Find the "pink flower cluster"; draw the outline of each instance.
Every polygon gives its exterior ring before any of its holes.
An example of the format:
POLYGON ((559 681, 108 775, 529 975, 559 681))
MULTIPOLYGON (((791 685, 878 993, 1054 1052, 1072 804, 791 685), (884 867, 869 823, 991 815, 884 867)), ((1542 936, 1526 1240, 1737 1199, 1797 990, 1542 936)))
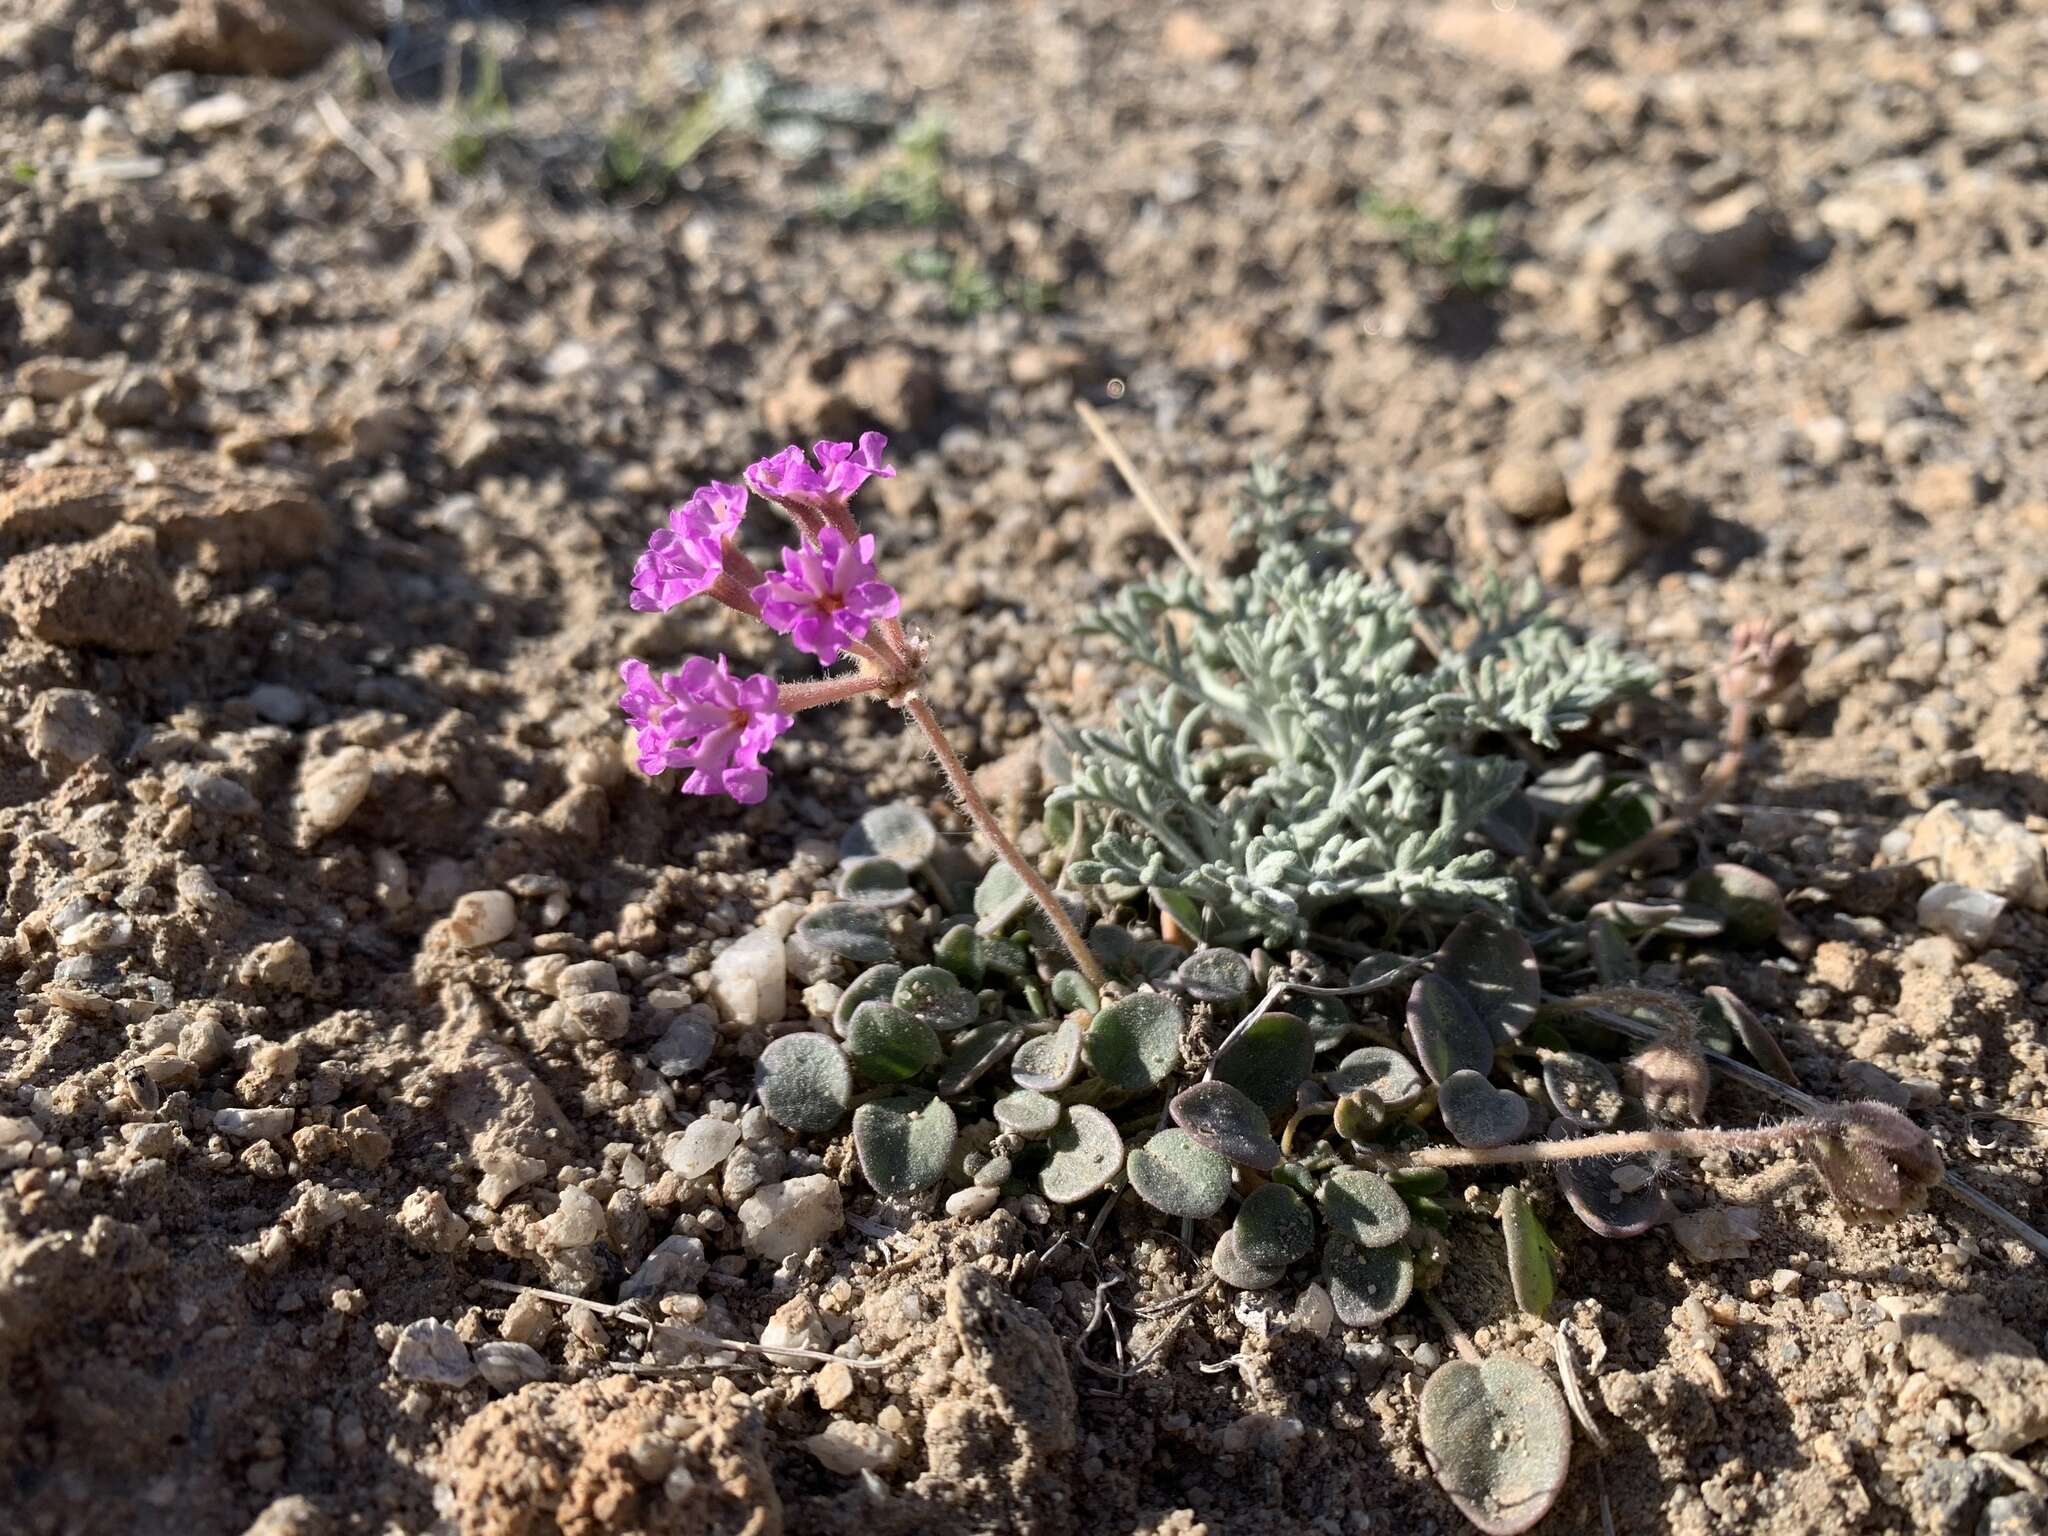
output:
MULTIPOLYGON (((795 444, 746 468, 745 487, 714 481, 696 490, 653 534, 634 568, 629 604, 639 611, 664 611, 704 593, 792 638, 796 646, 830 667, 848 652, 869 659, 871 628, 897 618, 900 596, 875 571, 875 537, 860 532, 848 509, 849 500, 868 479, 894 477, 894 468, 881 461, 887 439, 870 431, 854 442, 817 442, 810 461, 795 444), (800 542, 783 550, 781 568, 763 574, 734 543, 748 506, 748 487, 792 517, 800 542)), ((624 662, 622 706, 634 731, 640 767, 649 774, 686 767, 683 793, 728 795, 742 803, 757 803, 765 796, 767 776, 759 757, 792 722, 775 681, 765 674, 736 678, 722 656, 688 658, 678 671, 657 675, 639 659, 624 662)))

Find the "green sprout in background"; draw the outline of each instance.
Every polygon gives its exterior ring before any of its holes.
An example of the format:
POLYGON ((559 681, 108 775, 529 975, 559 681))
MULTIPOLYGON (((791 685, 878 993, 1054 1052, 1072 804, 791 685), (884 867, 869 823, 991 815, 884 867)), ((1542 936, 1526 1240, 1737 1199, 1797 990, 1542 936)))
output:
POLYGON ((1482 299, 1498 291, 1506 283, 1507 263, 1500 250, 1500 218, 1496 212, 1482 212, 1450 223, 1431 218, 1410 202, 1389 200, 1374 191, 1361 197, 1360 210, 1394 237, 1407 260, 1417 268, 1437 275, 1450 290, 1482 299))

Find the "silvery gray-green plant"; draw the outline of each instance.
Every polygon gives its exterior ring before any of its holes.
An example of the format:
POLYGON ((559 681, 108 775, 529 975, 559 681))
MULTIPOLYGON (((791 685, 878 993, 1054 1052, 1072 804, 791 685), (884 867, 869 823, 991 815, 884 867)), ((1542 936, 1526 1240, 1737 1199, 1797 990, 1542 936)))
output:
POLYGON ((1529 770, 1519 748, 1553 749, 1621 698, 1645 690, 1655 675, 1646 664, 1600 639, 1579 639, 1543 608, 1538 588, 1492 581, 1449 590, 1451 626, 1442 628, 1393 582, 1341 563, 1329 535, 1315 533, 1300 490, 1268 470, 1254 475, 1247 530, 1258 556, 1245 574, 1214 582, 1187 571, 1124 586, 1094 621, 1153 680, 1113 726, 1081 730, 1069 745, 1073 776, 1049 802, 1051 830, 1077 849, 1068 874, 1083 886, 1144 887, 1191 932, 1214 943, 1294 943, 1368 909, 1384 914, 1411 909, 1452 917, 1476 907, 1507 912, 1518 898, 1500 851, 1529 770))

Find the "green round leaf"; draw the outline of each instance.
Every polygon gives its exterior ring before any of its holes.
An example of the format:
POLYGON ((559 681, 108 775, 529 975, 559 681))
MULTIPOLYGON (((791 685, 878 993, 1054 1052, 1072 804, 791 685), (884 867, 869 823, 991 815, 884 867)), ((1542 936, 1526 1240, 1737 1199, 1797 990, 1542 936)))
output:
POLYGON ((938 1080, 937 1091, 950 1098, 963 1094, 988 1071, 1011 1055, 1023 1037, 1022 1027, 1008 1020, 998 1020, 959 1034, 938 1080))
POLYGON ((1512 1089, 1497 1088, 1480 1073, 1462 1069, 1451 1074, 1439 1087, 1439 1112, 1447 1129, 1461 1145, 1476 1148, 1503 1147, 1520 1139, 1529 1130, 1530 1102, 1512 1089))
POLYGON ((1765 875, 1741 865, 1723 862, 1698 872, 1689 879, 1684 891, 1687 901, 1713 911, 1723 919, 1728 936, 1740 945, 1761 945, 1776 936, 1784 913, 1783 895, 1776 884, 1765 875))
POLYGON ((936 965, 924 965, 905 970, 895 986, 892 1000, 895 1006, 921 1019, 938 1032, 948 1032, 964 1028, 975 1021, 979 1013, 979 998, 966 990, 952 971, 936 965))
POLYGON ((1621 784, 1608 790, 1580 812, 1574 825, 1574 850, 1583 857, 1594 859, 1619 850, 1645 836, 1653 828, 1659 813, 1659 804, 1653 794, 1635 785, 1621 784))
POLYGON ((1045 1094, 1027 1089, 1018 1089, 996 1100, 993 1109, 994 1118, 1002 1130, 1021 1136, 1034 1139, 1049 1135, 1058 1123, 1062 1109, 1060 1102, 1045 1094))
POLYGON ((1412 1293, 1415 1266, 1409 1252, 1403 1246, 1362 1247, 1335 1233, 1325 1242, 1323 1270, 1324 1280, 1339 1320, 1346 1326, 1358 1327, 1379 1325, 1400 1310, 1412 1293))
POLYGON ((1556 1291, 1551 1259, 1556 1249, 1520 1186, 1510 1185, 1502 1193, 1498 1208, 1506 1246, 1510 1276, 1517 1301, 1524 1311, 1540 1318, 1546 1314, 1556 1291))
POLYGON ((1544 1052, 1542 1074, 1545 1092, 1556 1114, 1577 1127, 1592 1129, 1612 1128, 1620 1119, 1627 1103, 1611 1070, 1597 1059, 1579 1052, 1544 1052))
POLYGON ((1095 1194, 1108 1185, 1123 1167, 1124 1147, 1114 1123, 1101 1111, 1089 1105, 1069 1105, 1049 1141, 1050 1155, 1040 1174, 1040 1191, 1053 1204, 1073 1204, 1095 1194))
POLYGON ((1312 1247, 1315 1227, 1313 1214, 1306 1200, 1285 1185, 1270 1182, 1251 1192, 1239 1207, 1231 1231, 1237 1254, 1256 1269, 1283 1269, 1305 1257, 1312 1247))
POLYGON ((1099 993, 1077 970, 1065 969, 1055 973, 1050 985, 1052 1001, 1062 1012, 1084 1011, 1092 1015, 1101 1005, 1099 993))
POLYGON ((1313 1070, 1315 1043, 1306 1021, 1286 1013, 1270 1013, 1257 1020, 1213 1060, 1209 1075, 1234 1086, 1270 1114, 1293 1107, 1297 1090, 1313 1070))
POLYGON ((1275 1168, 1282 1159, 1281 1149, 1270 1133, 1270 1115, 1234 1086, 1212 1079, 1192 1085, 1173 1098, 1169 1113, 1176 1124, 1197 1142, 1232 1163, 1266 1172, 1275 1168))
POLYGON ((1262 1267, 1247 1260, 1237 1248, 1236 1233, 1235 1228, 1221 1236, 1211 1253, 1211 1268, 1226 1285, 1242 1290, 1264 1290, 1278 1284, 1285 1275, 1285 1266, 1262 1267))
POLYGON ((1399 1243, 1409 1232, 1412 1220, 1409 1208, 1401 1196, 1382 1176, 1363 1169, 1339 1168, 1326 1178, 1318 1194, 1324 1219, 1335 1234, 1351 1244, 1363 1248, 1377 1248, 1399 1243))
POLYGON ((877 856, 854 859, 841 864, 834 887, 841 900, 862 906, 886 908, 907 904, 916 898, 904 870, 892 860, 877 856))
MULTIPOLYGON (((1070 958, 1064 940, 1060 937, 1043 910, 1033 900, 1023 912, 1024 929, 1035 945, 1063 959, 1070 958)), ((1072 891, 1059 891, 1054 893, 1061 907, 1077 929, 1086 928, 1089 914, 1086 899, 1072 891)), ((1182 952, 1175 950, 1175 964, 1182 952)))
POLYGON ((1021 978, 1031 971, 1032 964, 1029 951, 1020 940, 980 938, 976 946, 984 971, 1013 979, 1021 978))
POLYGON ((1336 1048, 1353 1034, 1357 1025, 1343 999, 1325 996, 1308 996, 1296 998, 1296 1003, 1310 1030, 1314 1051, 1318 1054, 1336 1048))
POLYGON ((1487 1536, 1516 1536, 1534 1526, 1553 1506, 1569 1469, 1572 1424, 1562 1393, 1545 1371, 1522 1360, 1497 1355, 1477 1365, 1460 1359, 1446 1362, 1432 1374, 1421 1393, 1418 1421, 1423 1446, 1433 1474, 1462 1514, 1487 1536))
POLYGON ((1391 1114, 1401 1114, 1421 1101, 1428 1087, 1421 1073, 1407 1057, 1388 1047, 1368 1046, 1351 1051, 1324 1078, 1326 1088, 1336 1098, 1362 1088, 1371 1091, 1391 1114))
POLYGON ((1098 924, 1087 933, 1085 943, 1103 968, 1113 973, 1121 971, 1133 959, 1136 943, 1128 930, 1119 926, 1105 923, 1098 924))
POLYGON ((1640 977, 1640 969, 1635 952, 1620 924, 1610 916, 1597 909, 1588 916, 1586 940, 1596 974, 1603 986, 1619 986, 1631 984, 1640 977))
POLYGON ((940 846, 939 834, 929 817, 920 809, 905 801, 872 808, 841 838, 840 853, 845 860, 876 856, 888 859, 904 870, 916 869, 930 859, 940 846))
POLYGON ((927 1093, 915 1092, 862 1104, 853 1116, 853 1138, 862 1173, 876 1192, 890 1199, 914 1194, 938 1182, 947 1169, 957 1134, 957 1120, 953 1110, 944 1100, 927 1093))
POLYGON ((843 991, 835 1007, 833 1021, 836 1032, 844 1038, 854 1012, 865 1003, 891 1000, 895 986, 903 973, 904 967, 892 962, 871 967, 859 974, 843 991))
POLYGON ((1459 924, 1443 945, 1437 957, 1435 974, 1458 988, 1498 1045, 1519 1037, 1534 1021, 1542 994, 1535 953, 1521 933, 1489 914, 1475 914, 1459 924))
MULTIPOLYGON (((1653 1171, 1645 1161, 1617 1155, 1556 1163, 1553 1171, 1570 1207, 1586 1226, 1605 1237, 1620 1238, 1637 1236, 1675 1214, 1670 1203, 1654 1181, 1653 1171)), ((1578 1134, 1568 1123, 1553 1125, 1548 1139, 1570 1141, 1578 1134)))
POLYGON ((981 950, 981 941, 971 925, 962 923, 945 931, 933 946, 934 959, 968 987, 979 987, 984 975, 984 960, 981 950))
POLYGON ((1083 1039, 1083 1055, 1090 1069, 1112 1087, 1126 1093, 1141 1093, 1157 1088, 1180 1063, 1180 1039, 1184 1018, 1178 1001, 1158 992, 1138 992, 1104 1007, 1095 1016, 1083 1039))
POLYGON ((1230 1164, 1178 1128, 1161 1129, 1141 1146, 1133 1146, 1127 1154, 1126 1173, 1133 1190, 1148 1204, 1170 1216, 1203 1220, 1219 1212, 1230 1195, 1232 1176, 1230 1164))
POLYGON ((974 893, 974 907, 977 932, 985 936, 994 936, 1013 926, 1032 903, 1030 891, 1020 875, 1006 863, 999 861, 989 869, 974 893))
POLYGON ((1410 993, 1407 1008, 1408 1035, 1418 1061, 1433 1082, 1440 1084, 1454 1072, 1466 1068, 1485 1075, 1493 1069, 1494 1037, 1458 988, 1439 976, 1426 975, 1418 979, 1410 993))
POLYGON ((871 1082, 889 1083, 906 1081, 939 1061, 943 1047, 929 1024, 904 1010, 887 1003, 871 1001, 854 1010, 847 1029, 845 1050, 856 1071, 871 1082))
POLYGON ((796 924, 796 933, 813 948, 865 967, 889 962, 894 956, 882 912, 847 902, 835 902, 807 914, 796 924))
POLYGON ((848 1061, 836 1042, 823 1034, 804 1032, 779 1037, 768 1045, 757 1062, 757 1093, 768 1116, 790 1130, 818 1134, 834 1130, 843 1118, 852 1096, 852 1081, 848 1061))
POLYGON ((1026 1040, 1017 1049, 1011 1061, 1012 1078, 1020 1088, 1047 1094, 1055 1093, 1071 1085, 1079 1070, 1082 1054, 1082 1029, 1077 1021, 1069 1018, 1049 1032, 1026 1040))

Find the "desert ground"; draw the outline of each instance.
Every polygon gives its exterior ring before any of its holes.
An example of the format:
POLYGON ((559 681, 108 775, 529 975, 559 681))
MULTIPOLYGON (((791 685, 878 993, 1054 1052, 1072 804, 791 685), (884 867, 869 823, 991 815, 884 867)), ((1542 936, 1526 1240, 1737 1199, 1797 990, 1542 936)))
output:
MULTIPOLYGON (((2029 1223, 2048 1208, 2048 115, 2048 8, 2029 0, 1812 4, 766 0, 579 5, 283 0, 0 0, 0 1528, 38 1535, 985 1531, 1234 1535, 1465 1530, 1423 1461, 1413 1409, 1446 1340, 1426 1311, 1365 1331, 1302 1316, 1292 1295, 1211 1288, 1165 1226, 1014 1195, 967 1215, 869 1194, 842 1139, 790 1136, 754 1104, 754 1059, 779 1027, 713 996, 716 957, 830 898, 843 835, 868 807, 911 801, 965 851, 971 833, 917 740, 877 701, 802 716, 758 805, 680 796, 624 753, 618 662, 722 650, 758 669, 789 661, 716 608, 629 609, 632 564, 669 505, 789 442, 886 432, 898 474, 861 493, 893 582, 935 638, 930 699, 1027 828, 1054 726, 1109 717, 1131 683, 1081 621, 1125 580, 1177 558, 1074 411, 1094 404, 1200 558, 1229 569, 1245 472, 1275 462, 1321 486, 1359 563, 1420 589, 1478 568, 1540 574, 1570 620, 1641 650, 1666 679, 1625 725, 1644 765, 1694 771, 1714 752, 1713 667, 1739 622, 1781 625, 1805 647, 1804 675, 1764 713, 1736 782, 1672 851, 1765 869, 1789 896, 1782 943, 1688 961, 1686 985, 1727 984, 1769 1021, 1805 1090, 1904 1106, 1963 1179, 2029 1223), (810 1247, 763 1252, 748 1200, 821 1173, 842 1187, 810 1247), (1938 881, 2003 898, 1995 925, 1967 933, 1922 905, 1938 881), (765 1333, 861 1367, 712 1346, 765 1333)), ((1497 1251, 1455 1267, 1441 1293, 1482 1347, 1529 1352, 1568 1325, 1607 1450, 1585 1442, 1545 1532, 1626 1531, 2011 1535, 2048 1528, 2048 1269, 2009 1229, 1942 1195, 1888 1225, 1845 1222, 1791 1156, 1715 1157, 1679 1176, 1680 1205, 1749 1212, 1746 1239, 1609 1242, 1558 1228, 1560 1299, 1547 1325, 1517 1313, 1497 1251)), ((1754 1124, 1774 1106, 1722 1086, 1716 1115, 1754 1124)))

